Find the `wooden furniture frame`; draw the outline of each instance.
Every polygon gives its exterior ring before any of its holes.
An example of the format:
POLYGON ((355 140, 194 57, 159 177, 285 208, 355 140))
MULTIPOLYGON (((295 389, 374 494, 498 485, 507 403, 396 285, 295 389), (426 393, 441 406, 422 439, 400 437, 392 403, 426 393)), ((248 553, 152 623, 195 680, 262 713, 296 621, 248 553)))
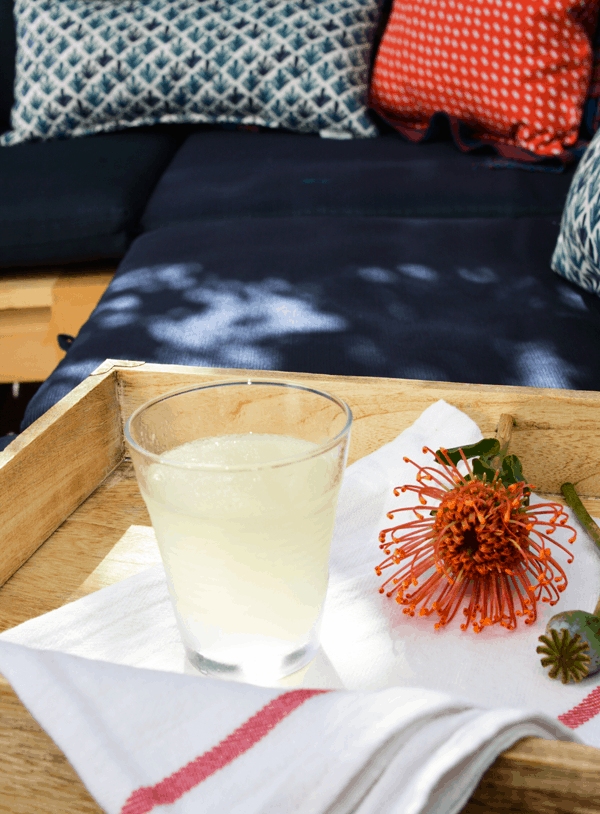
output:
MULTIPOLYGON (((334 392, 349 403, 354 414, 349 463, 375 450, 409 426, 427 406, 442 397, 475 419, 484 435, 494 435, 502 412, 514 416, 516 424, 510 444, 539 492, 558 500, 560 483, 577 480, 589 512, 600 514, 600 393, 370 378, 325 376, 154 365, 137 362, 109 360, 0 453, 0 527, 3 533, 0 554, 0 629, 4 630, 131 575, 159 561, 157 548, 124 444, 123 426, 132 411, 151 397, 191 383, 239 378, 285 378, 334 392)), ((576 744, 525 738, 500 756, 485 775, 463 812, 564 812, 600 814, 600 750, 576 744)), ((90 814, 101 811, 58 748, 30 716, 9 685, 0 676, 0 811, 12 814, 90 814)))
POLYGON ((89 316, 114 275, 117 262, 98 262, 56 267, 31 268, 26 270, 8 269, 0 272, 0 383, 25 382, 43 382, 65 355, 57 343, 58 334, 76 335, 89 316))

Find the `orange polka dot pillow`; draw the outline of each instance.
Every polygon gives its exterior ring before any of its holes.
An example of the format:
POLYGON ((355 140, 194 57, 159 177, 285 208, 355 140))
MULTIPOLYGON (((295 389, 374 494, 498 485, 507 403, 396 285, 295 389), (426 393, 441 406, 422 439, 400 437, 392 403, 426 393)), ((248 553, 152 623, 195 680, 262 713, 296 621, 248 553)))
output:
POLYGON ((591 77, 592 57, 591 40, 598 15, 599 0, 395 0, 376 58, 370 86, 370 105, 385 120, 413 140, 423 140, 433 114, 445 113, 453 124, 468 125, 478 142, 493 144, 502 156, 530 161, 553 156, 567 161, 572 156, 568 149, 577 145, 579 127, 591 77))

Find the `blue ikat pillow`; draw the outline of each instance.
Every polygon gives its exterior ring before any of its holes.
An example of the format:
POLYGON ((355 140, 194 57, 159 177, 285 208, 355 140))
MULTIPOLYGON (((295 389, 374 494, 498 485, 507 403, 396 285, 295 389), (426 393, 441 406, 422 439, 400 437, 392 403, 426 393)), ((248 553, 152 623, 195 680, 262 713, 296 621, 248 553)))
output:
POLYGON ((600 130, 594 135, 576 170, 569 191, 562 217, 559 237, 551 262, 554 271, 587 290, 600 296, 600 130))
POLYGON ((15 100, 11 113, 11 129, 0 138, 0 144, 9 145, 31 140, 73 137, 158 123, 228 123, 264 126, 335 137, 374 137, 378 132, 365 107, 372 42, 380 13, 381 0, 16 0, 14 8, 17 38, 15 100))

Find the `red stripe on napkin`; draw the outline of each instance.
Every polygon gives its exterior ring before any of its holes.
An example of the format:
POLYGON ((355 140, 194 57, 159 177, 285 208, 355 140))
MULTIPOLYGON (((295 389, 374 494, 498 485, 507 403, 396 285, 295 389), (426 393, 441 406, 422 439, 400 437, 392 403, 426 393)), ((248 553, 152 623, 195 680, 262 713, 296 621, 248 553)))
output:
POLYGON ((249 749, 265 736, 282 720, 312 696, 329 691, 318 689, 299 689, 282 694, 266 705, 217 745, 166 778, 152 786, 138 788, 132 793, 121 810, 121 814, 146 814, 158 805, 171 804, 208 777, 223 768, 249 749))
POLYGON ((593 691, 586 696, 580 703, 566 713, 557 717, 559 721, 568 727, 574 729, 596 716, 600 711, 600 687, 596 687, 593 691))

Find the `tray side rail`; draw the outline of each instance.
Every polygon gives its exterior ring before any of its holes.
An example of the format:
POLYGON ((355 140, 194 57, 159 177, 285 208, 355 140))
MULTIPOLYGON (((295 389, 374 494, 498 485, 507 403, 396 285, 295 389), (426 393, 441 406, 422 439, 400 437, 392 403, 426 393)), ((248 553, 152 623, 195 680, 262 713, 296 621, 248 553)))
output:
MULTIPOLYGON (((513 414, 517 422, 511 443, 540 492, 556 492, 561 481, 584 479, 586 494, 596 501, 600 493, 600 425, 597 420, 600 394, 595 393, 392 380, 152 365, 136 362, 109 360, 94 374, 54 408, 0 455, 0 586, 7 568, 4 552, 7 530, 13 533, 12 549, 23 561, 67 518, 121 460, 123 453, 123 426, 133 409, 158 394, 196 382, 241 378, 248 376, 310 381, 310 385, 331 390, 352 404, 355 416, 349 463, 377 449, 411 424, 428 405, 441 397, 473 417, 485 435, 494 433, 501 413, 513 414), (20 508, 27 493, 32 491, 37 507, 28 512, 20 508), (24 450, 22 472, 11 462, 19 450, 24 450), (41 509, 50 515, 46 522, 39 517, 41 509), (13 485, 22 478, 20 491, 13 485), (19 511, 11 512, 11 502, 19 511)), ((487 771, 463 813, 537 811, 600 814, 600 750, 577 744, 528 738, 503 753, 487 771)), ((43 731, 35 732, 41 751, 50 758, 49 774, 56 779, 58 800, 49 795, 45 812, 99 811, 61 752, 43 731), (60 774, 71 772, 73 780, 59 781, 54 768, 61 765, 60 774)), ((13 715, 22 739, 22 755, 26 764, 31 757, 29 738, 37 724, 25 712, 9 685, 0 677, 0 717, 13 715)), ((6 810, 29 811, 26 800, 44 799, 44 789, 31 789, 32 774, 28 772, 22 787, 15 776, 10 803, 18 801, 25 807, 6 810)), ((0 812, 5 802, 0 792, 0 812)))
POLYGON ((150 399, 172 390, 195 384, 236 379, 260 378, 310 382, 311 386, 331 391, 348 402, 354 413, 348 464, 374 451, 411 425, 432 402, 442 399, 469 415, 487 437, 495 435, 500 415, 509 413, 515 420, 510 449, 522 461, 525 473, 537 492, 544 495, 560 495, 560 485, 567 481, 577 483, 580 496, 595 510, 600 509, 600 392, 453 383, 399 379, 320 375, 270 371, 214 369, 187 366, 148 364, 125 361, 107 360, 106 365, 115 365, 118 396, 123 423, 137 407, 150 399))
POLYGON ((89 377, 15 439, 0 455, 0 587, 4 584, 118 464, 123 455, 123 440, 116 391, 116 374, 112 371, 89 377))

